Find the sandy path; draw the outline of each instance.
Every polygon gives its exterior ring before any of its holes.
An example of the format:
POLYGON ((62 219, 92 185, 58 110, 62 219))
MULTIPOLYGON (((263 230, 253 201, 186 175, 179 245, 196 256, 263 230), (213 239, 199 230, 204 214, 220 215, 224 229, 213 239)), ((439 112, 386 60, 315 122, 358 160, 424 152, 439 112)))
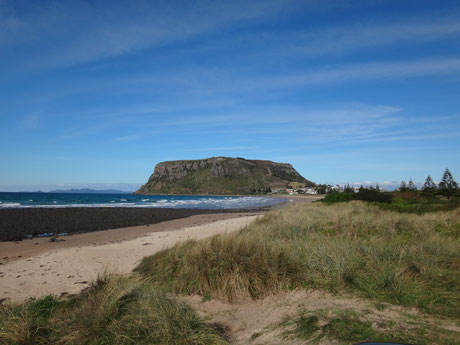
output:
MULTIPOLYGON (((39 255, 18 259, 7 263, 0 266, 0 300, 6 298, 8 302, 20 302, 29 297, 39 297, 51 294, 60 295, 64 293, 72 294, 77 293, 90 284, 97 276, 105 271, 124 273, 132 271, 138 264, 143 257, 147 256, 187 239, 198 239, 208 237, 220 233, 234 231, 242 228, 257 218, 256 214, 217 221, 202 225, 182 228, 178 230, 172 230, 148 233, 141 237, 116 243, 96 245, 87 244, 76 247, 65 248, 48 251, 39 255)), ((106 232, 109 237, 111 232, 106 232)))

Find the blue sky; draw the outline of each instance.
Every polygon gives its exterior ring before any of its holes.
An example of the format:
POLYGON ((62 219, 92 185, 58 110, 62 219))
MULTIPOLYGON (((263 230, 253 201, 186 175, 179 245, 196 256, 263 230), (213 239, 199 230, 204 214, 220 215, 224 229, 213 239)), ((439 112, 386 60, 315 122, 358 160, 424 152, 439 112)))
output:
POLYGON ((319 183, 348 183, 377 182, 381 184, 410 179, 422 183, 428 174, 438 181, 447 166, 460 179, 460 3, 456 1, 308 1, 271 0, 257 1, 42 1, 0 0, 0 190, 46 189, 58 186, 134 189, 149 178, 156 163, 167 160, 228 156, 289 162, 305 177, 319 183))

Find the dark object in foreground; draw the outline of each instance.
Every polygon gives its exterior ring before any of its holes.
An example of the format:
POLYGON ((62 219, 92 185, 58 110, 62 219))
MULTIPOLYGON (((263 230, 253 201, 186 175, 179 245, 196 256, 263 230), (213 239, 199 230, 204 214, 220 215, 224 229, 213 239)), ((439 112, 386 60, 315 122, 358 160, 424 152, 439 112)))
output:
POLYGON ((151 224, 159 223, 159 222, 181 218, 199 214, 208 214, 238 212, 253 211, 255 210, 220 210, 198 209, 144 208, 85 208, 32 208, 4 209, 0 210, 0 241, 17 241, 25 238, 29 235, 36 236, 42 234, 57 234, 64 233, 71 234, 151 224))

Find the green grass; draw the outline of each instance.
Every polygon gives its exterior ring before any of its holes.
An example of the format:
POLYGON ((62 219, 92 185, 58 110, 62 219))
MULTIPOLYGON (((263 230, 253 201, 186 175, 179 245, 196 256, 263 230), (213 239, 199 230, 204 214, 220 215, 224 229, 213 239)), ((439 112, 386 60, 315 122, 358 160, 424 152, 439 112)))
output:
POLYGON ((133 276, 126 277, 109 275, 94 283, 90 289, 72 299, 59 301, 51 296, 36 300, 31 300, 19 306, 0 306, 0 344, 163 344, 192 344, 199 345, 228 344, 216 328, 205 323, 189 306, 173 297, 133 276))
POLYGON ((368 189, 362 189, 358 193, 346 192, 339 192, 335 191, 325 195, 325 197, 317 201, 327 204, 346 202, 354 200, 359 200, 373 203, 386 210, 404 213, 410 213, 423 214, 429 212, 449 211, 460 207, 460 197, 455 196, 448 200, 442 197, 437 197, 433 194, 429 194, 417 191, 399 192, 384 192, 368 189))
POLYGON ((399 213, 383 210, 374 205, 356 202, 329 205, 319 204, 303 204, 269 213, 261 219, 237 233, 216 236, 202 241, 189 241, 144 259, 136 270, 154 284, 165 286, 174 293, 196 294, 230 300, 247 296, 259 298, 283 289, 302 288, 315 288, 335 292, 347 291, 377 301, 418 308, 434 315, 460 317, 460 240, 458 236, 458 229, 460 222, 460 210, 419 215, 399 213))
POLYGON ((327 324, 322 327, 323 332, 330 337, 343 341, 353 342, 358 341, 367 340, 371 340, 376 338, 376 334, 375 330, 371 327, 371 322, 367 321, 363 321, 357 318, 349 317, 336 317, 330 319, 327 324))
POLYGON ((460 198, 456 197, 451 198, 450 200, 446 200, 433 197, 426 198, 426 197, 411 198, 405 197, 394 197, 391 203, 387 204, 382 203, 378 205, 383 209, 405 213, 410 213, 423 214, 429 212, 435 212, 452 210, 458 208, 460 205, 460 198))
POLYGON ((285 339, 296 338, 307 342, 307 344, 316 344, 325 338, 345 345, 349 345, 367 341, 371 342, 390 342, 420 344, 456 345, 459 333, 447 330, 438 326, 427 324, 423 321, 419 320, 412 322, 402 322, 397 323, 391 320, 375 320, 365 314, 359 314, 350 310, 323 311, 309 312, 302 312, 299 316, 285 318, 281 323, 275 325, 275 329, 280 328, 284 329, 281 336, 285 339))
POLYGON ((318 321, 319 321, 318 317, 314 315, 308 316, 304 315, 300 315, 294 322, 295 322, 295 333, 298 338, 305 339, 310 339, 314 333, 318 331, 320 328, 318 325, 318 321))
MULTIPOLYGON (((404 327, 391 320, 376 321, 354 311, 305 312, 284 322, 287 336, 298 338, 313 343, 329 338, 341 344, 367 340, 450 345, 456 344, 458 333, 438 326, 447 318, 452 325, 460 322, 460 209, 419 214, 385 210, 376 205, 357 201, 327 205, 327 203, 301 204, 271 212, 240 231, 197 241, 187 241, 143 259, 132 276, 107 275, 95 282, 90 289, 69 300, 60 300, 51 296, 14 306, 0 306, 0 344, 200 344, 228 344, 217 326, 206 323, 187 305, 170 293, 200 294, 204 300, 215 298, 231 301, 249 297, 256 299, 284 290, 297 289, 321 289, 336 293, 350 293, 370 300, 377 310, 384 310, 388 304, 417 308, 431 317, 419 320, 415 317, 404 322, 404 327)), ((256 332, 251 339, 255 341, 261 334, 256 332)))

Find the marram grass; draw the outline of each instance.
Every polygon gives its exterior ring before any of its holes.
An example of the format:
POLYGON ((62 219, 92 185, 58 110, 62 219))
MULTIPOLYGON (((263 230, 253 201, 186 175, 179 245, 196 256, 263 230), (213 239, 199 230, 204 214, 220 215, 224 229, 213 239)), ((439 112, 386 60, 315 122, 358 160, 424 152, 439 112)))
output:
MULTIPOLYGON (((198 241, 189 241, 144 259, 132 276, 106 275, 94 283, 90 289, 69 300, 61 300, 51 296, 26 302, 15 306, 0 305, 0 344, 197 344, 228 344, 216 327, 205 322, 187 305, 167 292, 195 294, 229 300, 251 297, 260 298, 284 289, 315 288, 336 292, 349 292, 374 300, 418 308, 435 316, 458 318, 460 314, 460 209, 423 215, 397 213, 359 202, 336 205, 303 204, 269 213, 241 231, 198 241)), ((342 328, 350 323, 349 319, 332 318, 325 321, 319 315, 307 315, 294 320, 295 332, 301 338, 324 336, 339 339, 348 336, 342 328)), ((422 335, 415 329, 402 340, 434 344, 453 344, 454 335, 438 338, 439 330, 427 328, 428 336, 422 335)), ((398 329, 395 334, 382 333, 372 325, 354 319, 354 331, 369 338, 398 339, 398 329)))
POLYGON ((447 316, 460 317, 460 209, 421 215, 398 213, 381 209, 375 206, 356 201, 351 203, 330 205, 318 204, 302 204, 269 213, 241 231, 198 241, 189 241, 144 259, 136 270, 155 285, 167 286, 169 290, 176 293, 197 294, 230 300, 247 297, 259 298, 283 289, 302 288, 319 288, 334 292, 347 291, 366 297, 395 304, 419 308, 429 313, 447 316))
POLYGON ((185 303, 144 282, 135 276, 125 276, 107 275, 93 284, 91 288, 70 300, 59 300, 51 296, 36 300, 30 300, 19 306, 0 306, 0 344, 116 344, 129 344, 220 345, 228 344, 215 328, 207 324, 185 303))

